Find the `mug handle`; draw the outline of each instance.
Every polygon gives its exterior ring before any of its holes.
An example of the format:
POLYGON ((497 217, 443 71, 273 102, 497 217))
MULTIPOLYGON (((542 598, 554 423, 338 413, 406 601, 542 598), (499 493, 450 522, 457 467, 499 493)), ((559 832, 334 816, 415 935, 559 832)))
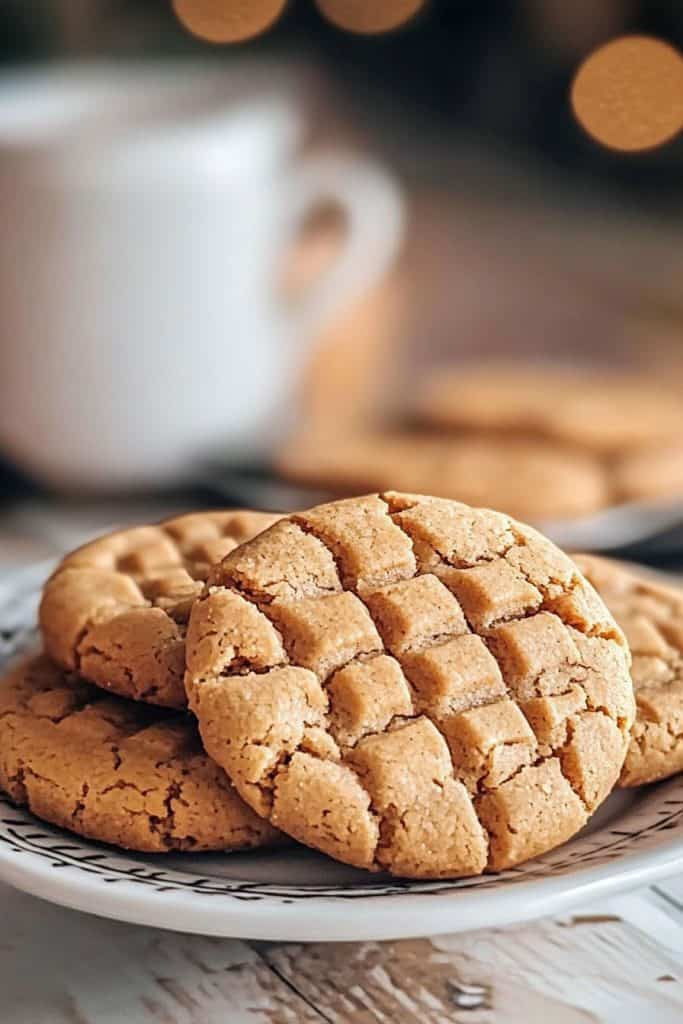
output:
POLYGON ((307 215, 319 204, 332 201, 346 214, 347 226, 340 250, 332 264, 307 291, 304 297, 292 304, 293 334, 299 345, 310 344, 321 330, 341 310, 351 305, 383 277, 394 261, 403 237, 404 209, 399 189, 393 179, 375 163, 350 155, 323 154, 306 158, 294 174, 288 185, 292 224, 290 240, 299 232, 307 215))

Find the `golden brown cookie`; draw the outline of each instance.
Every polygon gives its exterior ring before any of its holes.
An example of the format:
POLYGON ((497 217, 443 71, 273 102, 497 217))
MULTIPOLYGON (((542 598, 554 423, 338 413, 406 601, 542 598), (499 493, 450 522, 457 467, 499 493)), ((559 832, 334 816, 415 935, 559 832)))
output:
POLYGON ((464 367, 442 373, 427 384, 419 404, 420 418, 431 426, 449 429, 504 431, 553 439, 602 454, 612 454, 680 437, 683 432, 683 401, 676 388, 668 388, 659 380, 649 380, 641 374, 584 372, 534 366, 464 367))
POLYGON ((505 868, 535 856, 569 839, 610 791, 623 764, 635 708, 625 639, 595 592, 567 557, 534 530, 498 513, 433 498, 388 493, 332 503, 289 516, 233 552, 211 571, 204 594, 193 606, 188 630, 186 687, 208 753, 225 768, 248 804, 292 837, 347 863, 409 877, 458 876, 505 868))
POLYGON ((625 634, 632 653, 632 674, 635 690, 637 712, 630 745, 621 775, 621 786, 634 786, 663 779, 683 770, 683 592, 657 583, 615 561, 595 556, 579 555, 574 558, 580 569, 601 595, 625 634))
POLYGON ((275 831, 242 802, 222 770, 203 752, 195 724, 189 715, 171 713, 111 696, 65 672, 42 656, 24 662, 0 682, 0 787, 18 804, 26 805, 41 819, 92 839, 143 852, 230 850, 261 846, 276 839, 275 831))
POLYGON ((39 617, 45 650, 62 668, 80 673, 83 678, 119 695, 164 706, 183 707, 186 702, 183 684, 185 631, 191 603, 201 592, 209 567, 237 545, 275 522, 279 517, 258 512, 237 510, 195 513, 106 535, 80 548, 65 557, 44 588, 39 617))
POLYGON ((609 497, 606 473, 594 457, 539 440, 488 437, 442 438, 427 434, 395 433, 360 434, 334 439, 322 436, 292 439, 280 454, 276 467, 285 478, 304 484, 329 489, 334 496, 391 488, 423 493, 499 509, 519 518, 540 521, 588 515, 607 504, 609 497))

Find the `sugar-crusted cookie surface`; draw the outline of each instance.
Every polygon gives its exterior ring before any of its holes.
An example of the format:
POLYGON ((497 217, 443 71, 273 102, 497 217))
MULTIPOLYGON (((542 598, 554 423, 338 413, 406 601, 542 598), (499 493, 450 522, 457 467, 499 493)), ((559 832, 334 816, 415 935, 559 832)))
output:
POLYGON ((624 637, 599 598, 566 556, 533 530, 500 514, 449 501, 391 493, 326 504, 288 517, 228 555, 210 574, 205 594, 193 605, 188 631, 186 685, 207 752, 224 767, 247 802, 290 836, 348 863, 410 877, 454 876, 504 868, 546 851, 572 836, 613 787, 623 762, 635 709, 624 637))
POLYGON ((300 483, 327 488, 336 495, 395 487, 497 508, 524 519, 559 519, 591 514, 608 503, 610 497, 607 476, 598 461, 590 455, 566 449, 552 442, 510 437, 487 437, 447 438, 415 432, 369 433, 333 439, 322 436, 294 438, 281 450, 277 462, 278 469, 287 478, 300 483))
POLYGON ((144 852, 230 850, 264 845, 277 837, 275 831, 244 804, 221 769, 203 752, 196 727, 189 715, 176 714, 113 697, 59 669, 42 656, 23 663, 0 682, 0 787, 17 803, 27 805, 39 818, 89 838, 144 852))
POLYGON ((626 635, 632 654, 632 670, 637 710, 631 741, 621 776, 622 786, 634 786, 663 779, 683 770, 683 592, 657 583, 612 560, 595 556, 581 555, 574 558, 578 566, 599 592, 626 635))
POLYGON ((201 592, 210 566, 243 541, 250 538, 276 521, 278 516, 249 511, 215 511, 190 514, 104 536, 80 548, 65 557, 44 588, 39 617, 45 650, 59 665, 112 692, 137 700, 173 707, 183 707, 186 702, 183 684, 185 631, 191 603, 201 592))

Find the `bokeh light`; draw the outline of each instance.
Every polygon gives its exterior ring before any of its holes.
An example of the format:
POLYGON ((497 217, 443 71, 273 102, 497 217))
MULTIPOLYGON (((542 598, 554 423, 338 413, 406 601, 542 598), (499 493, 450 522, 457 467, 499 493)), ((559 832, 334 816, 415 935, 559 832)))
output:
POLYGON ((237 43, 246 41, 260 34, 272 26, 279 19, 289 0, 173 0, 173 7, 177 17, 191 33, 205 41, 216 43, 237 43))
POLYGON ((581 65, 574 79, 571 90, 571 102, 576 118, 587 133, 604 146, 621 151, 641 151, 659 146, 675 137, 683 128, 683 56, 670 45, 656 38, 645 36, 625 36, 614 40, 594 51, 581 65))
POLYGON ((316 0, 317 7, 324 17, 338 27, 358 34, 377 34, 390 31, 403 25, 416 15, 425 5, 425 0, 316 0))

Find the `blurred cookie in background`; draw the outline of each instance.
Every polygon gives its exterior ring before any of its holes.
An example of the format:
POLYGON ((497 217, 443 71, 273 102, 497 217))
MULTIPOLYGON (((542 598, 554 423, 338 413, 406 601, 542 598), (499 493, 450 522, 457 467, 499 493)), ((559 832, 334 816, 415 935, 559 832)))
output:
POLYGON ((683 399, 679 380, 649 373, 595 371, 536 365, 464 366, 429 378, 418 401, 418 416, 425 425, 460 438, 470 433, 478 437, 481 432, 552 440, 594 459, 596 467, 604 475, 605 505, 683 497, 683 399))
POLYGON ((537 523, 581 518, 621 503, 683 497, 683 401, 674 386, 650 376, 623 372, 610 373, 532 364, 508 366, 500 363, 489 366, 465 364, 429 378, 416 401, 417 415, 411 419, 407 405, 397 425, 383 427, 381 407, 370 426, 370 409, 364 419, 335 418, 332 402, 329 419, 300 430, 279 453, 275 469, 288 481, 326 489, 334 497, 370 490, 397 489, 456 499, 472 505, 491 507, 537 523))
POLYGON ((529 365, 464 366, 440 373, 427 381, 418 403, 418 416, 427 425, 444 430, 500 430, 553 439, 607 456, 683 436, 683 399, 678 391, 661 380, 641 374, 618 372, 610 373, 550 366, 529 365))
POLYGON ((275 468, 289 481, 329 490, 334 495, 344 495, 375 490, 396 489, 455 499, 477 506, 488 506, 520 518, 538 521, 577 517, 591 514, 609 503, 608 482, 600 464, 591 457, 542 440, 480 437, 453 439, 415 432, 376 432, 366 431, 341 438, 336 435, 312 434, 292 439, 280 453, 275 468))

